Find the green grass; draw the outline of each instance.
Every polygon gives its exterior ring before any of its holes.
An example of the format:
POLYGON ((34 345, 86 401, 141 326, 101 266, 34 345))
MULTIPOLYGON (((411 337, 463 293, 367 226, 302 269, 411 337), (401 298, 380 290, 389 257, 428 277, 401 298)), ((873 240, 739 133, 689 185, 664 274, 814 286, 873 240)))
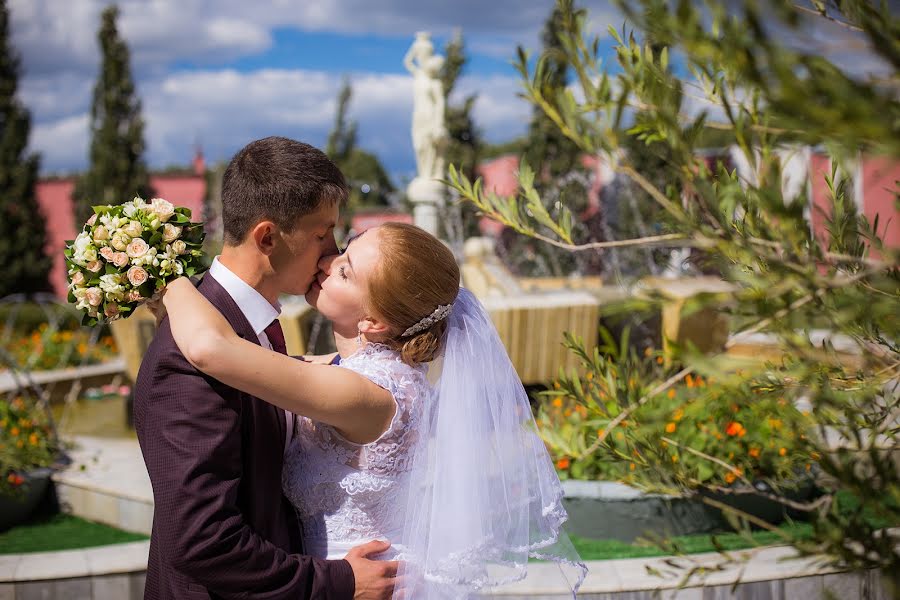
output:
POLYGON ((33 552, 41 552, 93 547, 148 539, 145 535, 122 531, 109 526, 88 521, 74 516, 59 514, 12 528, 0 534, 0 555, 33 552))
MULTIPOLYGON (((583 560, 599 560, 664 556, 670 554, 650 541, 639 540, 632 543, 615 540, 596 540, 570 535, 571 540, 583 560)), ((755 531, 747 535, 732 533, 714 534, 715 539, 718 544, 718 549, 731 550, 743 549, 763 545, 771 545, 783 543, 782 538, 774 533, 766 531, 755 531)), ((672 537, 672 539, 684 553, 691 554, 718 551, 709 534, 672 537)), ((810 535, 813 527, 805 522, 781 526, 784 531, 801 537, 810 535)))

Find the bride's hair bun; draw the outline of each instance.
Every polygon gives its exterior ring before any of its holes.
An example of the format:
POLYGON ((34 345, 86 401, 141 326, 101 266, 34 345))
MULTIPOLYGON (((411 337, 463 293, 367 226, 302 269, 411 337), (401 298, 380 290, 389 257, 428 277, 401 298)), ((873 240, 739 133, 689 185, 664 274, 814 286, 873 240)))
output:
POLYGON ((448 320, 444 317, 428 327, 409 336, 401 334, 433 313, 438 307, 452 304, 458 294, 460 278, 460 271, 452 252, 439 240, 416 226, 400 223, 387 223, 379 226, 381 261, 369 280, 369 308, 392 326, 392 336, 383 342, 401 353, 402 359, 409 364, 429 362, 438 354, 448 320))

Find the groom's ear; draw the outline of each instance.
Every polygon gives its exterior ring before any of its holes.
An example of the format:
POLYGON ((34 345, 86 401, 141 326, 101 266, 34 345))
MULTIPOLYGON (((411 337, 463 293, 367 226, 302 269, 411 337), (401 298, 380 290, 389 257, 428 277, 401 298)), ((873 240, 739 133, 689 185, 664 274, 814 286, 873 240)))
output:
POLYGON ((277 231, 277 227, 272 221, 264 220, 252 227, 249 233, 249 237, 260 252, 268 256, 274 251, 277 231))

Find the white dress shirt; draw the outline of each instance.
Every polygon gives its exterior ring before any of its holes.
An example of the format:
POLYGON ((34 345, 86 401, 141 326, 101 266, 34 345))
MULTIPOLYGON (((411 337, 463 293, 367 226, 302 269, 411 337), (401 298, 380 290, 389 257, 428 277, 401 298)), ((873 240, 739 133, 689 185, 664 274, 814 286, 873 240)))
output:
MULTIPOLYGON (((264 348, 273 349, 272 345, 264 331, 280 314, 281 307, 278 303, 274 306, 257 291, 226 267, 215 257, 209 271, 212 276, 225 290, 235 302, 256 334, 260 343, 264 348)), ((294 414, 288 411, 284 411, 286 426, 285 451, 290 444, 294 426, 294 414)))

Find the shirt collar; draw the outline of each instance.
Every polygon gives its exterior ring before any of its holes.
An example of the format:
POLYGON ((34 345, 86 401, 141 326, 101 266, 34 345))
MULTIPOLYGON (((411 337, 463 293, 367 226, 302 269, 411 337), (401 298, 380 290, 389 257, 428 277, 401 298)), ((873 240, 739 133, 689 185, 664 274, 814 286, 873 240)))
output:
POLYGON ((279 315, 281 311, 280 302, 273 306, 256 290, 220 262, 217 256, 208 271, 233 299, 258 337, 279 315))

